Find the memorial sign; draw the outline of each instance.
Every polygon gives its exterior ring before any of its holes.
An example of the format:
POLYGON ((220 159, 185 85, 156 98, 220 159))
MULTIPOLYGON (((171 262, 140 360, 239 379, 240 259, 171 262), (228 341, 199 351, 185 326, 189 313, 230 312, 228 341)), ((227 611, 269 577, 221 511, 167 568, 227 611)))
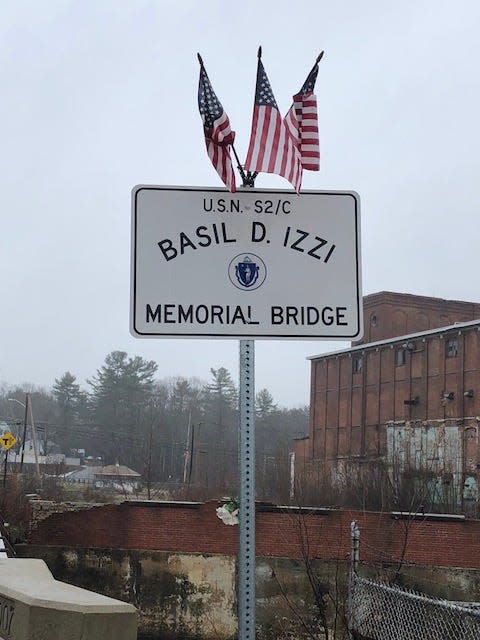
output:
POLYGON ((358 195, 352 192, 305 191, 299 196, 293 192, 249 189, 232 194, 222 189, 206 188, 138 186, 132 192, 131 332, 136 337, 187 337, 331 339, 359 339, 362 328, 360 257, 360 213, 358 195))

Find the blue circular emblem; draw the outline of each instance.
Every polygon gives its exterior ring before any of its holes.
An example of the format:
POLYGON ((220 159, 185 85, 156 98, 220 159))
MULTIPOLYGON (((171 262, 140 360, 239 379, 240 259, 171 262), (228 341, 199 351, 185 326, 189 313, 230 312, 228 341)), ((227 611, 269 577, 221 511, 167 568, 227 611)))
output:
POLYGON ((260 257, 254 254, 248 253, 243 253, 234 257, 229 264, 228 271, 229 278, 233 285, 238 288, 246 291, 258 289, 264 283, 267 273, 266 265, 260 257))

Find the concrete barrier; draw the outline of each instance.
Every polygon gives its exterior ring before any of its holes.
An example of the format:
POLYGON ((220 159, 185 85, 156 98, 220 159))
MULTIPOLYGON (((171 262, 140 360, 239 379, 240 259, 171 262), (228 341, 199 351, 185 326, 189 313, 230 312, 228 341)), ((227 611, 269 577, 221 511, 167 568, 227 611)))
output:
POLYGON ((10 558, 12 559, 0 559, 0 640, 135 640, 137 636, 137 626, 136 609, 132 605, 55 580, 43 560, 10 558))

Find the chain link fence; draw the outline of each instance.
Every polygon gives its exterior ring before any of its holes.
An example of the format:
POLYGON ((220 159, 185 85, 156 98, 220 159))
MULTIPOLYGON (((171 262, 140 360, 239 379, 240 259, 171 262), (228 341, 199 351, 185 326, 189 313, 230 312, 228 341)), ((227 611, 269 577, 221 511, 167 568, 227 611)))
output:
POLYGON ((358 640, 480 640, 480 603, 457 603, 425 596, 418 593, 361 577, 352 570, 349 587, 349 602, 348 621, 351 638, 358 640))

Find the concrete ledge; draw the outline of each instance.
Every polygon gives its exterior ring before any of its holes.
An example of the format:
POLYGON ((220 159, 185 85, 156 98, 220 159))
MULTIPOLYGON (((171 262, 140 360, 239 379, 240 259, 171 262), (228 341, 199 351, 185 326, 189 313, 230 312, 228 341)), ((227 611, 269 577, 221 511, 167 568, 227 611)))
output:
POLYGON ((0 638, 14 640, 135 640, 137 633, 136 609, 132 605, 55 580, 43 560, 11 558, 13 559, 0 559, 0 638))
POLYGON ((204 505, 204 502, 183 501, 163 500, 127 500, 119 504, 122 506, 146 507, 151 508, 178 508, 197 509, 204 505))
POLYGON ((435 513, 413 512, 392 511, 391 515, 393 519, 402 520, 429 521, 454 522, 465 522, 466 518, 465 515, 435 513))
POLYGON ((327 508, 321 507, 305 506, 277 505, 262 503, 258 503, 256 506, 256 512, 273 513, 285 513, 309 515, 321 515, 328 516, 334 510, 327 508))

